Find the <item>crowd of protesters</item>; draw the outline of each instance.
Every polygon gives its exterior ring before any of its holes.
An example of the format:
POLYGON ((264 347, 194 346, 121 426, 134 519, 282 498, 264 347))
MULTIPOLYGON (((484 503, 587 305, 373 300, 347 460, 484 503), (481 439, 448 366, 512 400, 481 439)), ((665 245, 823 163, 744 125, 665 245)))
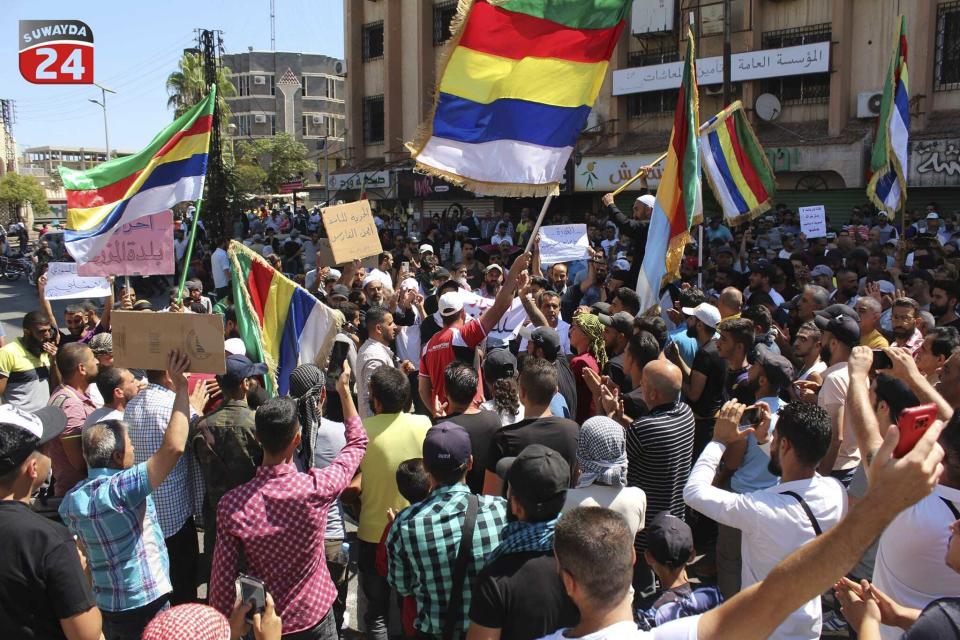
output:
POLYGON ((242 637, 333 640, 345 635, 349 566, 355 562, 361 619, 353 621, 365 637, 500 640, 640 638, 937 638, 960 637, 960 435, 960 318, 957 314, 960 233, 934 202, 899 226, 869 207, 856 208, 823 238, 804 238, 795 213, 782 206, 734 230, 712 217, 685 251, 678 279, 665 285, 658 308, 642 310, 636 287, 654 200, 644 193, 623 213, 608 194, 599 212, 586 216, 590 249, 581 261, 548 264, 539 253, 531 210, 480 216, 470 211, 415 220, 404 211, 375 211, 383 250, 372 264, 324 265, 320 210, 262 207, 237 220, 226 237, 198 241, 189 264, 184 264, 190 216, 177 222, 174 248, 188 285, 158 305, 141 293, 166 282, 137 280, 101 303, 72 304, 57 318, 37 281, 41 309, 24 315, 22 336, 0 347, 0 627, 10 638, 133 639, 242 637), (229 241, 239 240, 334 309, 341 321, 329 356, 289 373, 289 397, 266 397, 267 366, 246 353, 232 299, 229 241), (223 315, 226 373, 216 376, 189 374, 189 358, 172 351, 166 370, 133 370, 114 365, 110 315, 114 308, 145 312, 215 313, 223 315), (932 402, 936 416, 910 451, 894 457, 903 412, 932 402), (240 598, 239 578, 262 582, 264 602, 240 598))

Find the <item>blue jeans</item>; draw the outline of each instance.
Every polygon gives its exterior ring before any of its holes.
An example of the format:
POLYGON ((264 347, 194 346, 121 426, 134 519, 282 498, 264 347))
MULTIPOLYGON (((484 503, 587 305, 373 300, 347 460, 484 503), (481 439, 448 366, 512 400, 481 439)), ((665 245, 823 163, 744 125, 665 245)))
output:
POLYGON ((336 625, 334 612, 332 607, 316 627, 297 632, 281 635, 282 640, 338 640, 338 635, 336 625))
POLYGON ((366 637, 371 640, 388 640, 388 630, 387 623, 389 618, 390 602, 390 587, 385 577, 380 576, 376 570, 376 550, 379 545, 359 540, 358 569, 358 583, 367 601, 367 605, 364 617, 366 637))
POLYGON ((106 640, 140 640, 145 628, 158 613, 169 609, 170 594, 166 594, 160 598, 142 607, 124 611, 116 612, 102 611, 103 631, 106 640))

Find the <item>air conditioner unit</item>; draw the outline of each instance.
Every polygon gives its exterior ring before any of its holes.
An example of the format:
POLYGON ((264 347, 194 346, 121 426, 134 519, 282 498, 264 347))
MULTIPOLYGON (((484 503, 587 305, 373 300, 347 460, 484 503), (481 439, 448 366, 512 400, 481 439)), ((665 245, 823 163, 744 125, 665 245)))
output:
POLYGON ((336 75, 343 76, 347 76, 347 66, 345 61, 341 60, 337 60, 334 64, 334 72, 336 75))
POLYGON ((260 124, 266 123, 267 121, 267 116, 264 114, 256 114, 254 117, 254 122, 260 124))
POLYGON ((857 118, 872 118, 879 115, 882 98, 882 92, 862 92, 858 94, 857 103, 857 118))
MULTIPOLYGON (((714 96, 723 96, 723 86, 721 82, 720 84, 704 85, 702 88, 705 95, 714 96)), ((740 90, 739 83, 731 83, 730 87, 732 95, 738 94, 740 90)))
POLYGON ((253 79, 255 85, 262 85, 266 84, 266 78, 263 76, 254 76, 253 79))
POLYGON ((317 124, 322 124, 324 118, 320 115, 313 115, 312 118, 312 124, 319 125, 317 124))

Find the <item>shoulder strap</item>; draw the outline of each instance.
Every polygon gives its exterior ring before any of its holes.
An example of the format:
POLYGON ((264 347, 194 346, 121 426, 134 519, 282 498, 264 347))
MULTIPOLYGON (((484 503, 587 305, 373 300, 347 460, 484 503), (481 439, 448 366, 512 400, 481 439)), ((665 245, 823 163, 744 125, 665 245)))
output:
POLYGON ((796 493, 791 491, 781 492, 781 494, 790 496, 797 500, 807 516, 812 526, 816 536, 822 535, 822 530, 818 522, 809 506, 802 496, 796 493))
POLYGON ((470 492, 467 496, 467 507, 464 522, 461 531, 461 539, 457 556, 455 562, 447 613, 442 636, 443 640, 450 640, 454 637, 456 626, 461 617, 459 611, 462 607, 463 595, 463 588, 466 577, 469 560, 472 554, 473 544, 473 537, 479 504, 478 497, 470 492))
POLYGON ((944 504, 948 507, 952 513, 955 519, 960 520, 960 510, 956 507, 954 503, 941 496, 940 495, 940 499, 944 502, 944 504))

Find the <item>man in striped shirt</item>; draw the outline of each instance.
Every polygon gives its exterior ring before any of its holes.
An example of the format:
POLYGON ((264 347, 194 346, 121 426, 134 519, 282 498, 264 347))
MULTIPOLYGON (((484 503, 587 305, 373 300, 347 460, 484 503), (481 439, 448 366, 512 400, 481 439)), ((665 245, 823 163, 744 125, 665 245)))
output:
MULTIPOLYGON (((647 496, 646 526, 661 512, 668 511, 679 519, 684 517, 683 489, 690 471, 694 433, 694 416, 689 406, 680 400, 682 374, 679 368, 665 360, 654 360, 644 367, 640 384, 645 404, 651 409, 647 415, 634 421, 626 431, 626 445, 628 460, 628 485, 641 488, 647 496)), ((653 571, 643 561, 635 564, 634 586, 639 597, 655 586, 653 571)), ((637 535, 635 543, 638 557, 642 557, 647 542, 642 529, 637 535)))

